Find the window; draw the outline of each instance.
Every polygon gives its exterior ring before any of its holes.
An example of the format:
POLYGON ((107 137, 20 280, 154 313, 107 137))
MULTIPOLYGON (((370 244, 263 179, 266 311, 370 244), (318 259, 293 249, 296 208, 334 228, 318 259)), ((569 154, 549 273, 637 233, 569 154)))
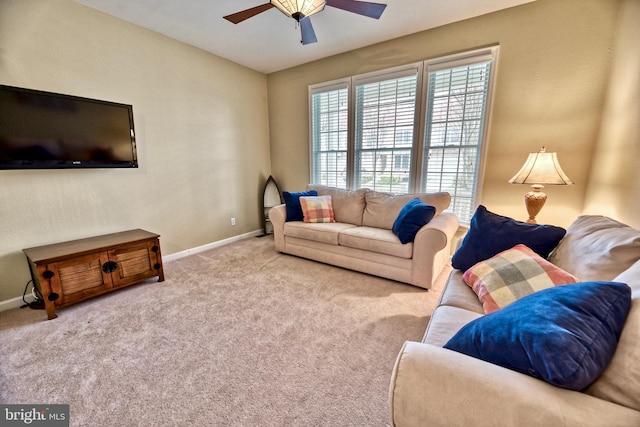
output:
POLYGON ((453 198, 449 209, 457 214, 461 222, 468 223, 475 208, 481 160, 481 152, 488 101, 491 60, 450 68, 446 67, 428 72, 427 105, 421 183, 420 192, 448 191, 453 198))
POLYGON ((341 188, 347 188, 348 110, 348 89, 346 84, 337 83, 320 88, 317 92, 311 93, 311 129, 312 153, 311 157, 312 165, 312 177, 311 182, 341 188))
POLYGON ((355 78, 355 85, 355 172, 354 176, 355 188, 367 187, 377 190, 398 193, 409 193, 410 165, 413 152, 413 136, 415 127, 416 97, 418 70, 414 68, 389 75, 384 75, 382 80, 366 78, 355 78), (397 163, 396 158, 406 159, 397 163))
POLYGON ((310 87, 311 141, 311 182, 343 188, 366 188, 397 193, 448 191, 453 198, 448 210, 457 214, 462 223, 468 223, 477 204, 482 177, 483 155, 486 150, 486 138, 492 85, 498 48, 494 47, 368 74, 310 87))

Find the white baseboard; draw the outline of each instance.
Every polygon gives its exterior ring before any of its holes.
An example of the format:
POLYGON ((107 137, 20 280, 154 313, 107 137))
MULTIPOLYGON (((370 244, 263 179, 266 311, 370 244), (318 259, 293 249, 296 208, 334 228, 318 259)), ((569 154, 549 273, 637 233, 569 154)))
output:
MULTIPOLYGON (((256 230, 251 232, 229 238, 186 250, 168 255, 162 257, 163 263, 179 259, 191 255, 215 248, 227 245, 237 241, 252 237, 263 235, 263 230, 256 230)), ((0 301, 0 312, 20 307, 23 303, 22 297, 18 297, 3 301, 0 301)))
POLYGON ((242 240, 247 238, 259 236, 263 234, 263 230, 256 230, 251 232, 229 238, 186 250, 168 255, 162 257, 163 263, 179 259, 191 255, 206 251, 215 248, 227 245, 237 241, 242 240))
POLYGON ((21 296, 7 300, 3 301, 0 301, 0 312, 5 311, 12 309, 17 308, 23 305, 24 303, 21 296))

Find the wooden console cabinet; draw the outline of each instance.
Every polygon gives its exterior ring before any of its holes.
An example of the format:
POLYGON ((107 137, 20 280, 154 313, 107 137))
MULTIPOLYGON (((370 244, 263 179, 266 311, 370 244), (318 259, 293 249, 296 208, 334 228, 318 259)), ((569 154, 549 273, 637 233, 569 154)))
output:
POLYGON ((24 249, 35 285, 42 293, 48 319, 56 318, 56 309, 108 292, 158 276, 160 282, 164 280, 164 276, 159 239, 159 235, 138 229, 128 231, 43 246, 24 249))

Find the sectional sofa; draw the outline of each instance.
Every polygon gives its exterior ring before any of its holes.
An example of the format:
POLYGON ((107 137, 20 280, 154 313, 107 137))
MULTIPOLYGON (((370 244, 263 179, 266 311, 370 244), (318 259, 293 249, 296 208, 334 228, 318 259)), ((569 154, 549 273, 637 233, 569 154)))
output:
MULTIPOLYGON (((575 280, 563 274, 561 281, 578 282, 536 291, 487 314, 485 305, 474 290, 465 280, 475 283, 473 274, 488 266, 486 261, 467 269, 476 260, 452 260, 462 265, 451 273, 438 305, 431 317, 422 342, 406 342, 398 356, 392 376, 389 397, 394 426, 607 426, 640 426, 640 231, 606 217, 584 215, 575 220, 547 259, 552 266, 574 276, 575 280), (598 296, 581 305, 579 296, 605 288, 617 288, 620 298, 598 296), (567 307, 554 305, 559 291, 571 296, 573 302, 567 316, 558 315, 567 307), (618 329, 606 322, 617 316, 618 329), (587 322, 594 321, 603 328, 596 328, 587 322), (569 340, 561 342, 556 334, 569 340)), ((474 222, 456 255, 470 242, 476 251, 482 248, 483 236, 492 235, 495 242, 505 238, 505 232, 515 235, 506 224, 478 224, 484 229, 479 239, 466 240, 474 231, 474 222)), ((494 261, 503 255, 490 257, 494 261)))

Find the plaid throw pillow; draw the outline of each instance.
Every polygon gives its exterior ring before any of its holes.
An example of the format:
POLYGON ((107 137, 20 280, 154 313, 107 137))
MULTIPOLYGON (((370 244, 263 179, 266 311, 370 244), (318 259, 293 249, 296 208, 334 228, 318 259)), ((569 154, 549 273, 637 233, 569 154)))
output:
POLYGON ((335 222, 331 196, 325 195, 326 196, 308 197, 300 197, 300 202, 302 209, 304 222, 311 223, 328 223, 335 222))
POLYGON ((476 264, 463 274, 463 280, 475 291, 483 305, 484 310, 487 314, 498 310, 525 296, 529 295, 540 290, 560 285, 579 282, 579 279, 547 261, 525 245, 519 244, 508 250, 504 251, 489 259, 476 264))

